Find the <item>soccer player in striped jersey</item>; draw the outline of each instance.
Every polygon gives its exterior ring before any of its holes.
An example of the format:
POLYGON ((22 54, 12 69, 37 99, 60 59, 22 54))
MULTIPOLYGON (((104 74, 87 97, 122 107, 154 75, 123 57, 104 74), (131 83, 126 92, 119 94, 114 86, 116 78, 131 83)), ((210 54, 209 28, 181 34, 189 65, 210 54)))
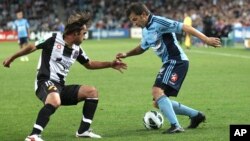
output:
MULTIPOLYGON (((30 31, 29 30, 30 26, 27 19, 23 18, 23 12, 20 10, 19 9, 16 13, 16 15, 17 19, 13 22, 13 29, 16 30, 18 37, 18 42, 21 49, 27 46, 28 42, 29 34, 30 31)), ((29 61, 29 60, 28 56, 23 56, 19 59, 21 59, 21 61, 29 61)))
POLYGON ((63 35, 59 33, 55 34, 51 37, 44 41, 39 41, 34 45, 30 44, 25 48, 23 48, 15 54, 4 60, 3 65, 6 67, 10 67, 11 62, 13 62, 16 58, 33 52, 39 49, 42 49, 40 60, 38 66, 38 71, 36 80, 36 84, 35 88, 37 97, 44 103, 44 105, 39 112, 35 123, 32 131, 25 141, 42 141, 41 134, 44 129, 48 123, 51 116, 61 105, 75 105, 79 102, 84 101, 82 113, 83 114, 79 128, 75 135, 78 137, 101 138, 101 136, 92 132, 90 128, 97 106, 98 102, 98 93, 95 87, 86 85, 65 85, 65 80, 70 68, 76 60, 87 69, 97 69, 112 68, 122 72, 123 69, 126 69, 126 64, 120 61, 116 60, 110 62, 98 61, 92 61, 81 48, 80 45, 84 39, 88 29, 87 27, 90 21, 90 14, 87 12, 74 12, 69 18, 66 26, 63 35))
POLYGON ((212 37, 208 37, 203 34, 192 27, 176 21, 152 14, 148 9, 143 3, 134 3, 127 9, 126 13, 131 22, 135 25, 142 28, 142 36, 141 43, 133 49, 125 53, 118 53, 115 58, 119 59, 141 54, 151 48, 160 59, 163 64, 157 76, 152 89, 153 102, 155 106, 159 108, 163 114, 168 120, 171 125, 171 127, 162 133, 176 133, 183 132, 184 130, 177 119, 176 115, 183 115, 188 116, 192 119, 188 128, 196 128, 201 122, 205 121, 205 115, 201 112, 192 108, 191 108, 169 98, 171 96, 177 96, 185 77, 188 70, 189 63, 188 58, 181 47, 178 43, 175 33, 181 33, 182 29, 185 32, 197 37, 207 44, 218 48, 221 44, 219 39, 212 37))

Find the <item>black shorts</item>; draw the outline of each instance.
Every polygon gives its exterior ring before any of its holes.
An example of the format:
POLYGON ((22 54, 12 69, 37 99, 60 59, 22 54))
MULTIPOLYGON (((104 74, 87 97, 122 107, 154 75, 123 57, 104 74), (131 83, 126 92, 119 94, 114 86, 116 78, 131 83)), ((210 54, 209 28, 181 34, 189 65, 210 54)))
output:
POLYGON ((21 37, 21 39, 20 37, 18 41, 19 45, 24 45, 22 44, 28 43, 28 37, 21 37))
POLYGON ((182 84, 184 80, 188 70, 189 62, 187 61, 180 61, 174 60, 170 60, 162 66, 158 74, 157 75, 154 85, 154 87, 158 87, 163 89, 166 96, 177 96, 182 84))
POLYGON ((45 102, 46 99, 48 94, 52 92, 56 92, 60 94, 61 101, 61 105, 76 105, 78 102, 78 98, 77 100, 78 93, 80 86, 81 85, 67 85, 65 86, 58 83, 54 81, 48 80, 46 81, 42 81, 38 82, 38 87, 36 91, 36 94, 39 99, 44 102, 45 102))

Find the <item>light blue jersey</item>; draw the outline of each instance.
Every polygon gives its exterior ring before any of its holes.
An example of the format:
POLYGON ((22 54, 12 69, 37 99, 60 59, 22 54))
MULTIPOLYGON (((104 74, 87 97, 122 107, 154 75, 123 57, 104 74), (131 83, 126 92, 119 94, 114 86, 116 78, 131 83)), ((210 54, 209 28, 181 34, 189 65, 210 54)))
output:
POLYGON ((188 59, 182 48, 180 46, 176 38, 175 32, 176 33, 181 33, 183 24, 179 22, 162 17, 153 15, 149 15, 149 21, 146 27, 143 28, 142 33, 141 47, 144 51, 151 47, 155 53, 156 55, 160 57, 162 62, 165 63, 170 59, 179 60, 188 60, 188 59))
POLYGON ((28 37, 28 30, 30 26, 29 25, 28 21, 25 19, 18 19, 14 21, 13 28, 14 29, 17 31, 18 37, 18 38, 27 37, 28 37))

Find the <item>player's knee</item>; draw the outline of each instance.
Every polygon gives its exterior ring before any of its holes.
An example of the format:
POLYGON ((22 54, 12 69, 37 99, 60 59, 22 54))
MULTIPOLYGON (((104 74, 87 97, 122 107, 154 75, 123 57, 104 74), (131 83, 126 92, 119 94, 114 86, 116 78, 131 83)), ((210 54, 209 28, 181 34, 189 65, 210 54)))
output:
POLYGON ((59 96, 59 94, 52 94, 48 95, 48 97, 46 99, 45 104, 50 104, 56 108, 58 108, 61 104, 61 100, 59 96))
POLYGON ((61 105, 61 101, 55 101, 52 105, 56 108, 60 107, 61 105))
POLYGON ((61 101, 50 101, 52 102, 48 102, 44 104, 50 104, 54 107, 56 108, 60 107, 61 103, 61 101))
POLYGON ((60 107, 61 103, 61 100, 54 99, 56 100, 52 100, 48 103, 50 104, 56 108, 60 107))
POLYGON ((93 98, 98 98, 98 91, 95 87, 91 87, 90 93, 90 97, 93 98))
POLYGON ((152 89, 152 95, 154 99, 155 100, 156 100, 163 95, 164 95, 164 91, 162 89, 155 87, 152 89))
POLYGON ((91 86, 90 88, 89 86, 86 97, 89 98, 98 98, 98 91, 95 87, 91 86))

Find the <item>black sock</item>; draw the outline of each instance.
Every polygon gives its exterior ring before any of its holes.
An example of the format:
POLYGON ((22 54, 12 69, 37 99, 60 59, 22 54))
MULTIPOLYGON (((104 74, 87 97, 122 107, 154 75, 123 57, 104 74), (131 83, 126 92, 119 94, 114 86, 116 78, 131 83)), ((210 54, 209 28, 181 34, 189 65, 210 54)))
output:
POLYGON ((81 121, 80 127, 79 128, 78 133, 80 133, 80 134, 88 130, 89 128, 95 113, 98 103, 98 99, 86 99, 83 107, 83 117, 81 121))
POLYGON ((30 135, 37 134, 41 134, 42 131, 45 127, 49 121, 50 116, 56 111, 56 108, 50 104, 45 104, 43 108, 41 108, 40 112, 38 114, 37 121, 36 119, 36 124, 34 126, 32 131, 30 135))

